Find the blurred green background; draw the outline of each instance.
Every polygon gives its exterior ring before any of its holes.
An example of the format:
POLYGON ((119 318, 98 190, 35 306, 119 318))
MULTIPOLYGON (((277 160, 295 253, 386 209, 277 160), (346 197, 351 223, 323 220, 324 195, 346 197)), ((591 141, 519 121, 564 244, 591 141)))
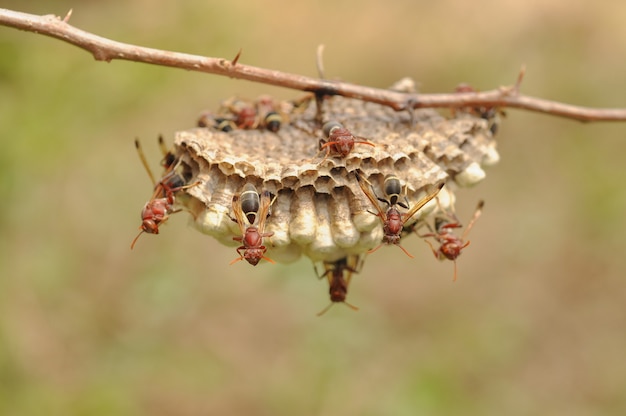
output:
MULTIPOLYGON (((310 262, 304 259, 292 265, 227 265, 236 252, 189 228, 186 214, 175 215, 158 236, 143 236, 132 253, 128 246, 138 230, 140 209, 151 194, 151 184, 135 153, 133 139, 139 136, 155 170, 160 157, 155 138, 162 133, 171 144, 174 132, 191 127, 199 112, 232 95, 255 97, 263 92, 292 99, 298 92, 210 75, 119 61, 99 63, 83 50, 49 38, 0 26, 0 415, 184 415, 217 414, 278 415, 493 415, 626 415, 626 255, 625 123, 583 123, 510 109, 498 136, 501 161, 477 188, 459 191, 458 215, 466 222, 479 198, 486 199, 486 210, 470 235, 472 243, 459 260, 459 280, 452 284, 452 263, 435 261, 426 244, 413 237, 404 246, 417 257, 413 261, 395 248, 383 248, 369 258, 363 272, 354 278, 348 301, 362 308, 358 313, 338 305, 320 319, 314 314, 328 304, 327 282, 316 280, 310 262)), ((315 50, 323 42, 327 76, 381 88, 406 75, 416 78, 423 92, 448 92, 463 81, 485 90, 513 83, 522 64, 528 66, 523 93, 586 106, 626 107, 626 3, 570 0, 526 1, 323 1, 315 2, 265 1, 37 1, 5 0, 2 6, 31 13, 63 15, 74 7, 73 26, 128 43, 230 59, 243 47, 242 63, 316 77, 315 50)))

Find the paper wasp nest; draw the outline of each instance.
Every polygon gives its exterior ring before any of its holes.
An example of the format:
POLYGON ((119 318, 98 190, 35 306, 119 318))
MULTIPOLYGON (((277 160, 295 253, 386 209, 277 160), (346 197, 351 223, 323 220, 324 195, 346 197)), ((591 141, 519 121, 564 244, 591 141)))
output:
POLYGON ((496 163, 499 158, 487 120, 459 111, 454 119, 446 118, 433 110, 422 110, 398 112, 384 106, 341 97, 324 99, 322 121, 336 120, 355 135, 372 142, 375 146, 356 144, 346 158, 332 155, 324 159, 326 151, 319 151, 319 140, 324 137, 321 124, 316 118, 316 106, 313 102, 304 110, 286 106, 277 108, 282 115, 282 124, 276 133, 261 128, 237 129, 227 132, 212 127, 192 129, 176 133, 174 153, 181 161, 187 183, 201 183, 184 191, 192 197, 179 199, 193 214, 195 226, 201 231, 230 246, 240 245, 232 239, 242 234, 232 212, 233 196, 240 193, 245 183, 252 183, 259 192, 266 190, 276 196, 265 229, 274 234, 264 242, 268 249, 267 256, 278 262, 292 262, 304 254, 314 261, 335 261, 350 254, 360 254, 378 245, 383 237, 382 223, 355 178, 355 171, 370 181, 377 196, 383 196, 383 180, 387 174, 395 174, 405 186, 409 205, 416 203, 430 187, 443 181, 447 182, 436 200, 431 201, 404 225, 409 225, 441 208, 448 209, 454 204, 454 187, 474 185, 485 177, 482 167, 496 163))

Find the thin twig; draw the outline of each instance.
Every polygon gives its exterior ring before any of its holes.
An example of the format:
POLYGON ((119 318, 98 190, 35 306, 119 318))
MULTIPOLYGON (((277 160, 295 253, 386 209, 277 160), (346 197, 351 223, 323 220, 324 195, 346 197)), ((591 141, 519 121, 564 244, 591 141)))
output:
POLYGON ((343 82, 314 78, 246 65, 239 63, 239 54, 232 60, 213 58, 136 46, 107 39, 76 28, 67 23, 71 15, 71 11, 63 18, 52 15, 38 16, 0 8, 0 25, 12 27, 56 38, 79 47, 91 53, 96 60, 109 62, 115 59, 147 63, 215 74, 298 90, 313 92, 317 96, 326 96, 337 95, 385 105, 399 111, 414 108, 503 107, 517 108, 584 121, 626 121, 626 109, 606 109, 583 107, 521 95, 519 91, 523 70, 519 76, 517 81, 512 87, 502 87, 490 91, 438 94, 415 94, 361 86, 343 82))

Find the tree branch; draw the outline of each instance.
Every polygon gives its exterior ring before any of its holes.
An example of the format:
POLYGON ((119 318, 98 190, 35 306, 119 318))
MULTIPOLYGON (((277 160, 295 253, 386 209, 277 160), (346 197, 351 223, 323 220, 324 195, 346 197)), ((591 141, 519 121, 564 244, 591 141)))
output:
POLYGON ((314 78, 246 65, 239 63, 240 51, 232 61, 224 59, 207 57, 136 46, 107 39, 76 28, 68 24, 71 11, 63 18, 52 15, 38 16, 0 8, 0 25, 12 27, 56 38, 74 45, 91 53, 96 60, 109 62, 114 59, 125 60, 178 68, 220 75, 314 93, 318 96, 329 95, 337 95, 385 105, 399 111, 414 108, 504 107, 517 108, 584 121, 626 121, 626 109, 607 109, 583 107, 521 95, 519 88, 524 71, 520 72, 517 82, 512 87, 503 87, 488 91, 441 94, 424 94, 406 93, 385 89, 366 87, 348 83, 314 78))

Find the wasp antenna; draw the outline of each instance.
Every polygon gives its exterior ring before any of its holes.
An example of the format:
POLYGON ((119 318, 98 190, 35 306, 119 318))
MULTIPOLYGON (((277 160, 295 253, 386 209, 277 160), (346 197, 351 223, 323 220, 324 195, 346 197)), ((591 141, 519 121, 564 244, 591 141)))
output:
POLYGON ((332 302, 322 310, 315 315, 319 317, 321 316, 325 314, 325 313, 336 303, 332 302))
POLYGON ((271 258, 264 256, 261 257, 261 258, 272 264, 275 264, 275 260, 274 262, 271 258))
POLYGON ((141 230, 133 240, 130 246, 131 251, 134 247, 134 246, 138 239, 144 231, 142 228, 141 230))
POLYGON ((382 247, 383 244, 382 243, 380 244, 376 247, 367 251, 367 254, 370 254, 376 251, 381 247, 382 247))
POLYGON ((358 307, 349 303, 344 301, 345 302, 341 302, 343 303, 348 307, 352 309, 354 311, 358 311, 359 309, 358 307))
POLYGON ((232 265, 239 261, 243 260, 243 257, 239 257, 235 259, 228 264, 231 265, 232 265))
POLYGON ((373 147, 376 147, 376 144, 371 142, 367 140, 355 140, 354 144, 355 143, 369 145, 373 147))

